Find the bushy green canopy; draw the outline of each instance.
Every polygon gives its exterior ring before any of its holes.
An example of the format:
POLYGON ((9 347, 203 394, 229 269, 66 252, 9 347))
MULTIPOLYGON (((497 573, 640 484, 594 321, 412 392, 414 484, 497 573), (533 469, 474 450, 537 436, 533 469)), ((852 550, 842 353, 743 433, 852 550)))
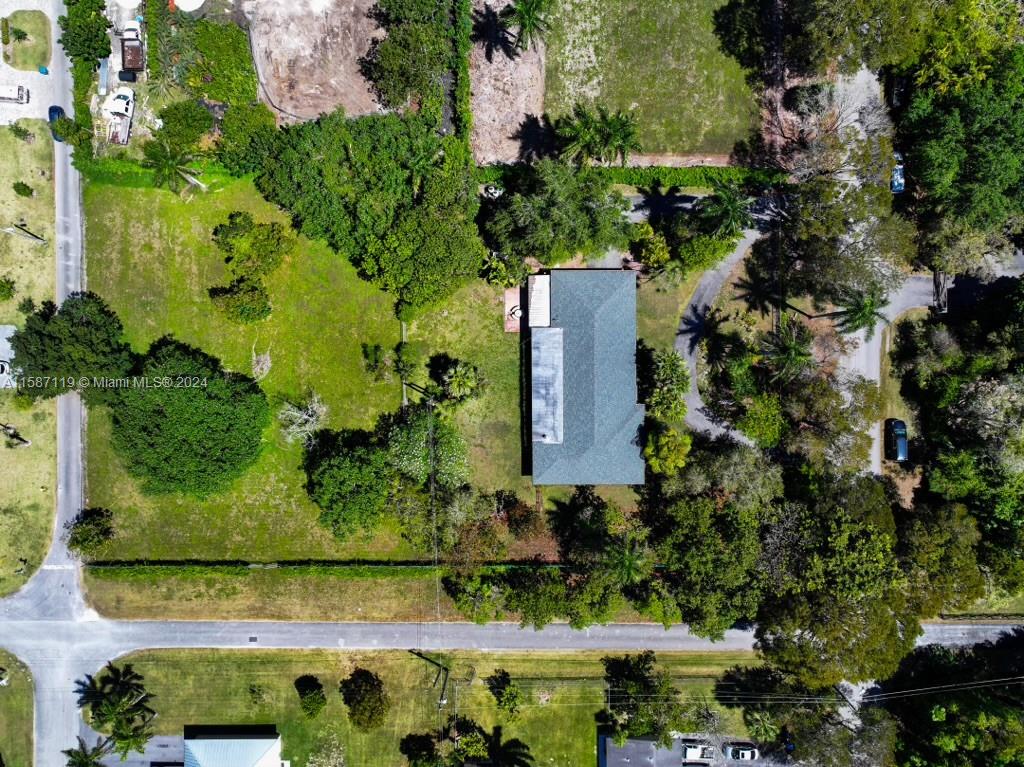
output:
POLYGON ((269 407, 265 396, 256 383, 248 377, 223 370, 218 360, 194 348, 166 337, 155 343, 143 361, 139 375, 147 385, 123 389, 113 409, 113 444, 131 474, 139 478, 147 492, 180 492, 202 497, 223 489, 255 462, 261 449, 262 432, 269 420, 269 407))

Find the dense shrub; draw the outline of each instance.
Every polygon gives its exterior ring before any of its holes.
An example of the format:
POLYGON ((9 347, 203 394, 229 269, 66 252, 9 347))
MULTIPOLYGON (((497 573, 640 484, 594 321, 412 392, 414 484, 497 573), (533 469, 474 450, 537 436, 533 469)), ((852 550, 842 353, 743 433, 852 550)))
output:
POLYGON ((141 480, 143 489, 148 492, 180 492, 202 497, 224 488, 255 462, 261 450, 262 432, 269 421, 269 408, 265 395, 251 378, 223 370, 219 361, 199 350, 166 337, 153 345, 141 364, 141 376, 149 385, 122 390, 113 411, 113 444, 131 474, 141 480))
POLYGON ((349 718, 355 728, 364 731, 372 730, 382 725, 390 709, 390 701, 380 677, 371 671, 357 667, 340 685, 341 694, 348 709, 349 718))
POLYGON ((780 441, 785 431, 786 423, 780 399, 777 394, 768 393, 755 395, 747 406, 746 411, 737 423, 737 427, 754 441, 758 446, 766 448, 775 447, 780 441))
POLYGON ((168 141, 172 146, 189 149, 195 146, 201 137, 210 131, 213 126, 213 119, 209 112, 198 102, 190 99, 173 103, 160 110, 159 117, 162 122, 162 126, 154 135, 155 139, 168 141))
POLYGON ((66 536, 66 543, 69 549, 84 557, 90 557, 94 555, 108 542, 114 537, 113 513, 109 509, 101 508, 88 508, 83 510, 72 520, 65 524, 66 536))
POLYGON ((7 301, 12 299, 16 292, 16 282, 9 276, 0 277, 0 301, 7 301))
POLYGON ((221 123, 221 138, 218 147, 218 156, 221 162, 230 173, 238 176, 258 171, 262 168, 273 148, 276 131, 276 120, 268 108, 262 102, 252 104, 235 104, 229 107, 221 123))
POLYGON ((230 104, 250 104, 256 101, 258 84, 249 46, 247 33, 234 23, 219 23, 206 19, 197 22, 194 29, 195 61, 188 70, 186 77, 189 89, 198 97, 230 104))
POLYGON ((31 197, 34 193, 32 187, 22 181, 16 181, 13 185, 13 190, 18 196, 25 197, 31 197))
POLYGON ((326 695, 322 684, 318 678, 312 675, 302 675, 295 680, 294 685, 300 701, 300 705, 306 718, 313 719, 320 715, 327 703, 326 695))
POLYGON ((352 443, 346 444, 343 438, 339 451, 328 457, 314 462, 308 469, 308 488, 311 499, 321 508, 320 522, 338 538, 344 539, 361 530, 373 530, 382 515, 388 498, 390 469, 385 451, 376 447, 352 443))
POLYGON ((110 56, 111 46, 108 30, 112 25, 104 14, 105 0, 69 0, 65 4, 68 13, 58 17, 58 24, 62 32, 59 41, 69 58, 75 61, 82 60, 94 65, 97 60, 110 56))
POLYGON ((208 292, 215 307, 231 320, 241 323, 257 322, 270 316, 272 309, 269 294, 262 281, 241 277, 224 287, 211 287, 208 292))
POLYGON ((284 129, 258 183, 268 198, 289 210, 305 235, 323 239, 350 258, 366 279, 395 294, 402 317, 452 294, 462 283, 479 275, 484 252, 475 224, 478 200, 472 173, 472 159, 465 145, 453 137, 438 139, 429 124, 419 116, 371 116, 349 121, 339 112, 318 120, 284 129))

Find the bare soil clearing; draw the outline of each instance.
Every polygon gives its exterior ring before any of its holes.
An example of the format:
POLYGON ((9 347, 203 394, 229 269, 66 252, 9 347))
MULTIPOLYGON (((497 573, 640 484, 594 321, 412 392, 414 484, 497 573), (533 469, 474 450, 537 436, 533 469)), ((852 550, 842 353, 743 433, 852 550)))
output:
POLYGON ((254 60, 261 85, 261 96, 277 113, 283 122, 312 119, 341 107, 352 117, 380 111, 380 105, 358 66, 374 40, 385 34, 369 13, 375 6, 375 0, 294 0, 290 2, 270 3, 251 0, 242 6, 249 21, 254 60))
POLYGON ((513 58, 498 44, 496 20, 502 9, 509 4, 506 0, 474 0, 474 44, 470 56, 473 122, 471 144, 476 161, 481 164, 516 161, 529 152, 532 142, 531 133, 539 133, 544 106, 545 72, 545 52, 543 42, 527 51, 517 51, 513 58))

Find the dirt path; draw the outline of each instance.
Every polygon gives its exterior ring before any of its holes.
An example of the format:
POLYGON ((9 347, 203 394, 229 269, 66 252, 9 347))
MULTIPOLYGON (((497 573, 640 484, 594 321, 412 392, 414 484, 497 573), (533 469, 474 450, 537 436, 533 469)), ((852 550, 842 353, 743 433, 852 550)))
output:
POLYGON ((527 51, 512 51, 507 41, 501 37, 498 16, 509 0, 474 0, 474 44, 470 57, 473 121, 471 144, 477 163, 513 162, 529 156, 535 150, 543 135, 541 117, 544 111, 545 69, 545 52, 543 42, 527 51))

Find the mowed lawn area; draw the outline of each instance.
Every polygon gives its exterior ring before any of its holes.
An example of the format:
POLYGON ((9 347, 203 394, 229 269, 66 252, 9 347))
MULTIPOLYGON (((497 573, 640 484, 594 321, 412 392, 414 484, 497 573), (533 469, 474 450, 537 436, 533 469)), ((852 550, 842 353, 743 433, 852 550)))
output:
MULTIPOLYGON (((283 757, 301 767, 322 742, 334 736, 345 746, 347 767, 399 767, 407 764, 398 747, 405 735, 434 733, 451 713, 472 718, 488 731, 502 725, 504 739, 519 738, 529 746, 536 765, 582 766, 597 764, 595 715, 603 708, 605 693, 600 653, 461 653, 436 657, 450 668, 447 706, 438 713, 439 686, 434 685, 438 670, 427 661, 405 652, 160 650, 139 653, 126 657, 145 678, 145 686, 154 696, 152 704, 159 716, 153 722, 159 734, 180 734, 183 724, 277 723, 284 744, 283 757), (366 734, 351 728, 338 688, 339 682, 358 666, 380 674, 391 700, 391 710, 382 728, 366 734), (483 679, 502 667, 522 686, 526 701, 517 720, 508 723, 497 709, 483 679), (326 690, 328 705, 315 720, 304 718, 293 682, 304 673, 317 676, 326 690)), ((756 663, 753 655, 745 653, 659 654, 659 663, 673 674, 684 696, 711 695, 715 679, 732 665, 756 663)), ((724 732, 745 735, 739 711, 722 710, 724 732)))
POLYGON ((639 121, 640 139, 645 153, 702 154, 729 154, 738 140, 746 139, 757 123, 757 103, 738 62, 722 51, 714 31, 713 13, 724 0, 671 0, 645 3, 632 0, 560 0, 555 7, 550 31, 547 35, 545 110, 556 117, 569 111, 576 101, 597 102, 612 109, 635 110, 639 121))
POLYGON ((520 392, 520 334, 504 333, 503 320, 504 310, 503 291, 482 281, 475 281, 462 289, 441 307, 419 318, 410 325, 409 340, 425 356, 445 353, 457 359, 468 361, 478 367, 484 383, 479 395, 461 406, 457 414, 458 423, 469 447, 473 486, 485 491, 515 490, 528 501, 533 488, 528 478, 522 476, 520 392))
POLYGON ((0 129, 0 208, 3 212, 5 227, 18 224, 46 241, 42 245, 20 235, 0 233, 0 277, 9 277, 15 282, 15 296, 11 300, 0 302, 0 324, 22 324, 24 317, 16 308, 23 298, 32 298, 37 304, 54 298, 55 263, 53 247, 54 237, 53 144, 46 122, 39 120, 21 120, 17 123, 31 133, 31 141, 24 141, 16 137, 6 126, 0 129), (18 196, 13 190, 13 184, 19 181, 26 183, 34 191, 31 197, 18 196))
POLYGON ((0 393, 0 422, 15 426, 23 438, 32 442, 28 447, 0 447, 3 452, 2 475, 4 492, 0 498, 0 596, 11 593, 21 587, 41 565, 49 546, 54 521, 56 484, 56 400, 40 401, 27 408, 8 390, 0 393))
POLYGON ((34 698, 32 678, 27 668, 15 657, 0 649, 0 666, 8 671, 8 684, 0 689, 0 762, 7 767, 31 767, 33 760, 33 702, 34 698))
POLYGON ((12 12, 8 18, 10 29, 20 28, 28 35, 24 41, 15 41, 12 33, 10 53, 5 59, 13 68, 30 71, 36 71, 42 66, 50 64, 51 52, 50 29, 49 20, 43 12, 32 10, 21 10, 12 12))
MULTIPOLYGON (((250 181, 229 181, 190 202, 163 190, 123 188, 92 183, 85 190, 88 285, 107 300, 122 319, 128 339, 139 352, 166 333, 219 357, 227 369, 250 373, 253 352, 269 352, 273 365, 262 383, 275 411, 284 399, 302 400, 314 389, 328 406, 331 428, 370 428, 380 413, 400 406, 398 383, 377 383, 363 369, 361 342, 392 348, 399 341, 400 325, 394 318, 391 298, 359 279, 350 263, 321 244, 302 239, 283 265, 267 280, 274 309, 269 320, 247 326, 232 323, 215 310, 207 294, 208 287, 227 283, 225 266, 209 235, 234 210, 248 210, 259 220, 286 220, 282 212, 262 199, 250 181)), ((109 445, 110 415, 97 407, 90 412, 88 439, 88 500, 91 505, 108 507, 116 513, 117 535, 105 556, 120 559, 243 559, 253 561, 299 558, 408 557, 410 553, 395 531, 386 529, 372 540, 354 540, 342 546, 317 522, 318 511, 306 496, 301 446, 284 442, 275 423, 267 429, 262 457, 231 489, 203 500, 181 495, 143 496, 109 445)))

